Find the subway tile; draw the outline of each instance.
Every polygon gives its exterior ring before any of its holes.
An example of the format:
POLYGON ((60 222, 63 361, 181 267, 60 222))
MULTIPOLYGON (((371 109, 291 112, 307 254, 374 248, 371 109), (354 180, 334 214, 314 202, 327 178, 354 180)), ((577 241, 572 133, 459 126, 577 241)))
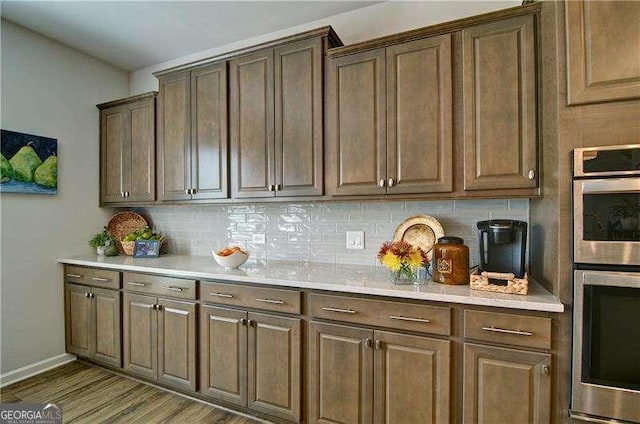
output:
POLYGON ((361 212, 363 207, 361 202, 353 201, 355 202, 327 202, 323 204, 323 208, 325 213, 340 212, 361 212))
POLYGON ((508 203, 509 205, 509 210, 513 211, 518 210, 523 210, 528 211, 529 209, 529 203, 530 205, 529 199, 509 199, 508 203))
POLYGON ((453 211, 454 203, 453 201, 425 201, 405 201, 405 211, 408 212, 424 214, 432 214, 432 211, 453 211))
POLYGON ((454 200, 454 211, 473 210, 471 211, 490 210, 508 210, 508 201, 505 199, 475 199, 473 200, 454 200))

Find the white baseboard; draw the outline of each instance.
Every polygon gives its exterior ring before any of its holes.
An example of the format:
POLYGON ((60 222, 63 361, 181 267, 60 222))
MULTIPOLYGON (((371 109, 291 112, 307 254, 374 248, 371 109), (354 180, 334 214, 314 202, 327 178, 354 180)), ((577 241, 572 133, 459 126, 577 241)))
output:
POLYGON ((76 360, 76 356, 68 353, 64 353, 20 368, 0 375, 0 388, 20 381, 39 374, 46 371, 76 360))

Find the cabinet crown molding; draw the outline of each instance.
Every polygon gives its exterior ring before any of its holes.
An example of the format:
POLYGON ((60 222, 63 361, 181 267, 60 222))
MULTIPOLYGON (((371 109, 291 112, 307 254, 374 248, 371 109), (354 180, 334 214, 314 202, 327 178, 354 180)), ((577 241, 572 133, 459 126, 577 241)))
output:
POLYGON ((145 93, 116 100, 103 103, 96 105, 97 108, 101 110, 124 104, 131 103, 140 100, 157 97, 158 93, 157 91, 151 91, 145 93))

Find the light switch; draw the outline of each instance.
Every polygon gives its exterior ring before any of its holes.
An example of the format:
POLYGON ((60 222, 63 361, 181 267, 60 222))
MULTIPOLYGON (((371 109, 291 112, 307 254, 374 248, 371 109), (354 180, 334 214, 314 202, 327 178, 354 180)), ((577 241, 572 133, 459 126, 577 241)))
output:
POLYGON ((365 235, 364 231, 346 231, 346 248, 349 249, 363 250, 365 248, 364 239, 365 235))

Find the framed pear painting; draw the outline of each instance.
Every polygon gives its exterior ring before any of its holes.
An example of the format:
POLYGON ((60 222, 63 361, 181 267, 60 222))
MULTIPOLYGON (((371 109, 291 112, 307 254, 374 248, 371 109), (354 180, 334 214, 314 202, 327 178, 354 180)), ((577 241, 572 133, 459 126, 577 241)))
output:
POLYGON ((57 139, 5 130, 1 130, 0 148, 1 154, 0 192, 24 193, 33 194, 57 194, 57 139))

